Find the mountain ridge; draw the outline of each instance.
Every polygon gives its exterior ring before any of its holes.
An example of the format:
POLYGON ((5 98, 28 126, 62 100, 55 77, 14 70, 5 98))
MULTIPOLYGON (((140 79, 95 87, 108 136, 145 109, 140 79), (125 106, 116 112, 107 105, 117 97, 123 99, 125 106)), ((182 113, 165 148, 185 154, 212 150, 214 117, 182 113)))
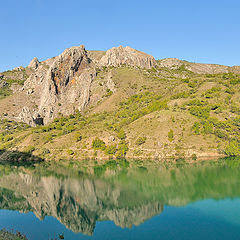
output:
MULTIPOLYGON (((20 121, 38 129, 33 131, 42 131, 43 139, 37 139, 34 133, 16 146, 24 149, 27 144, 34 145, 37 149, 54 140, 51 148, 53 152, 62 147, 62 139, 73 139, 65 146, 75 153, 80 146, 84 158, 85 146, 89 155, 96 154, 93 145, 94 137, 102 137, 105 144, 110 144, 115 150, 106 155, 114 155, 117 150, 120 156, 125 156, 128 151, 130 157, 136 157, 167 158, 173 155, 189 157, 196 155, 200 157, 207 156, 221 156, 227 153, 231 155, 239 154, 239 134, 238 121, 240 109, 239 96, 239 85, 240 81, 239 66, 231 67, 213 64, 206 64, 192 63, 174 58, 170 59, 155 60, 152 56, 131 48, 122 46, 105 51, 88 51, 82 46, 67 49, 59 56, 40 62, 35 57, 26 68, 20 67, 12 71, 8 71, 0 74, 0 105, 2 122, 7 121, 20 121), (76 142, 73 135, 76 131, 85 141, 76 142), (118 148, 122 141, 123 149, 118 148)), ((7 137, 3 136, 3 149, 10 144, 14 149, 15 143, 6 141, 7 137)), ((100 157, 106 157, 105 150, 97 149, 100 157)), ((3 128, 2 133, 12 136, 9 130, 3 128)), ((53 157, 58 153, 51 153, 53 157)))

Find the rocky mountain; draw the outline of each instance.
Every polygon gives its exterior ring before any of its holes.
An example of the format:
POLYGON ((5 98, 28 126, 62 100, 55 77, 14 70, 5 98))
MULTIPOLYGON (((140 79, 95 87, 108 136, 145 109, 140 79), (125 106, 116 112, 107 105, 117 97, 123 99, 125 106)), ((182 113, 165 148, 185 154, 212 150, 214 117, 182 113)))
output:
POLYGON ((172 156, 192 158, 199 157, 213 157, 240 154, 238 121, 240 110, 240 66, 231 67, 214 64, 207 64, 193 63, 173 58, 168 59, 156 60, 152 56, 129 47, 115 47, 107 51, 87 51, 84 46, 68 48, 60 55, 41 62, 35 57, 26 68, 20 67, 0 74, 0 138, 2 142, 0 149, 25 150, 29 145, 34 147, 36 154, 42 154, 46 148, 52 157, 69 158, 68 147, 72 150, 76 158, 86 158, 86 151, 89 158, 94 157, 93 140, 97 137, 101 137, 106 145, 117 147, 114 151, 107 153, 105 149, 98 151, 99 157, 108 158, 107 154, 132 158, 138 157, 159 159, 168 158, 172 156), (23 133, 17 129, 20 121, 32 127, 44 125, 40 130, 33 129, 31 135, 27 130, 23 133), (124 139, 126 147, 123 151, 118 148, 124 139), (74 134, 82 136, 77 138, 74 134))
MULTIPOLYGON (((74 47, 67 49, 60 55, 42 62, 35 58, 31 61, 26 69, 21 67, 13 70, 16 73, 14 77, 22 80, 26 80, 23 87, 17 91, 22 91, 25 95, 26 100, 24 106, 20 106, 22 111, 17 110, 15 116, 18 115, 18 119, 32 126, 40 124, 46 124, 58 116, 59 113, 66 115, 72 114, 77 110, 81 112, 88 106, 91 101, 91 95, 94 95, 92 87, 97 74, 97 69, 111 66, 115 67, 122 66, 129 66, 138 67, 143 69, 162 68, 177 69, 183 65, 188 70, 200 74, 212 74, 219 73, 238 72, 240 67, 230 67, 212 64, 205 64, 191 63, 173 58, 156 61, 152 56, 129 47, 115 47, 105 52, 101 51, 86 51, 84 45, 78 47, 74 47)), ((3 80, 9 78, 7 74, 2 73, 1 78, 0 87, 3 88, 8 84, 3 80)), ((13 78, 12 74, 10 78, 13 78)))
MULTIPOLYGON (((74 113, 76 110, 83 111, 89 103, 92 83, 96 77, 97 72, 97 68, 101 68, 109 66, 115 66, 127 65, 150 69, 156 65, 155 59, 149 55, 128 47, 121 47, 113 48, 102 54, 97 53, 93 51, 86 51, 84 46, 68 48, 61 54, 55 58, 49 59, 40 63, 38 59, 34 58, 30 63, 27 68, 29 76, 26 80, 22 89, 21 89, 27 96, 29 104, 22 106, 22 110, 19 114, 19 120, 23 121, 32 126, 39 124, 45 124, 51 121, 58 116, 58 112, 67 115, 74 113)), ((6 84, 2 79, 0 87, 4 87, 6 84)), ((26 69, 20 69, 20 73, 26 69)), ((4 79, 4 73, 1 78, 4 79)))

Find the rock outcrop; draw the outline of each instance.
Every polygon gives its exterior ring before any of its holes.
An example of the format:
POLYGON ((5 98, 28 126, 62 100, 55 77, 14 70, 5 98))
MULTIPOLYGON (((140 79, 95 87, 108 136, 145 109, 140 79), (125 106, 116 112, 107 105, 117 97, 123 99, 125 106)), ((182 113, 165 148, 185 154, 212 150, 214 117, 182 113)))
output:
MULTIPOLYGON (((62 116, 72 114, 76 111, 83 111, 90 104, 95 104, 102 100, 106 95, 107 90, 113 93, 117 92, 117 87, 112 79, 112 70, 109 70, 105 77, 102 76, 103 81, 99 82, 95 81, 97 73, 109 66, 117 67, 126 65, 144 69, 156 68, 158 73, 163 68, 183 70, 182 77, 184 76, 184 69, 195 73, 202 74, 229 73, 228 72, 240 73, 240 66, 231 67, 213 64, 205 64, 193 63, 173 58, 164 59, 157 61, 152 56, 129 47, 122 47, 124 46, 114 47, 107 51, 86 51, 84 45, 67 49, 57 57, 50 58, 42 62, 35 58, 30 62, 27 68, 19 68, 14 71, 7 71, 0 76, 0 88, 6 86, 8 78, 10 80, 25 82, 23 87, 21 87, 22 93, 26 95, 25 105, 20 104, 22 111, 19 110, 13 114, 18 115, 20 120, 33 126, 38 122, 45 124, 51 122, 60 112, 62 116)), ((13 85, 11 89, 14 94, 19 92, 20 86, 19 88, 13 85)))
MULTIPOLYGON (((64 115, 68 115, 73 113, 77 110, 82 112, 90 102, 91 85, 96 76, 96 68, 106 66, 112 66, 129 65, 149 69, 156 66, 156 61, 152 56, 128 47, 119 47, 110 49, 106 52, 100 51, 86 51, 84 45, 67 49, 63 53, 58 56, 40 63, 37 58, 33 59, 27 67, 32 71, 29 77, 25 82, 23 89, 30 98, 35 100, 35 105, 37 105, 37 111, 33 110, 38 119, 43 119, 43 123, 45 124, 51 121, 60 113, 64 115)), ((32 109, 28 109, 24 106, 19 118, 23 121, 33 126, 35 121, 35 117, 30 117, 32 109)), ((111 79, 111 72, 105 87, 113 92, 115 88, 114 82, 111 79)))
POLYGON ((48 122, 56 116, 58 112, 62 112, 64 114, 70 114, 77 110, 81 111, 85 108, 89 101, 90 93, 90 86, 92 81, 96 74, 96 71, 89 58, 83 45, 79 47, 74 47, 66 50, 60 55, 54 59, 54 61, 50 67, 45 78, 43 91, 41 95, 39 108, 39 112, 41 116, 43 116, 45 123, 48 122))
MULTIPOLYGON (((28 67, 34 70, 25 83, 23 90, 26 90, 26 94, 31 94, 33 98, 38 99, 37 106, 38 106, 37 115, 43 119, 44 124, 52 120, 59 112, 66 115, 70 114, 77 110, 81 111, 88 105, 90 94, 90 85, 96 74, 95 66, 88 57, 84 46, 77 47, 74 47, 67 49, 60 55, 51 60, 46 61, 42 65, 35 57, 31 62, 28 67)), ((21 119, 25 122, 30 123, 28 114, 21 114, 21 119)))
POLYGON ((126 47, 121 46, 117 47, 114 47, 106 52, 106 54, 100 59, 99 64, 101 66, 113 66, 118 67, 116 66, 125 65, 136 66, 142 68, 150 69, 155 66, 156 66, 156 62, 153 56, 147 54, 134 49, 128 46, 126 47))
POLYGON ((40 63, 38 59, 36 57, 29 63, 28 68, 30 68, 36 70, 38 67, 40 63))
POLYGON ((210 64, 194 63, 181 60, 180 60, 176 58, 167 58, 158 61, 158 66, 161 67, 165 67, 171 69, 177 69, 182 66, 184 66, 185 69, 195 73, 202 74, 212 74, 223 73, 227 73, 231 71, 231 68, 227 66, 215 64, 210 64))

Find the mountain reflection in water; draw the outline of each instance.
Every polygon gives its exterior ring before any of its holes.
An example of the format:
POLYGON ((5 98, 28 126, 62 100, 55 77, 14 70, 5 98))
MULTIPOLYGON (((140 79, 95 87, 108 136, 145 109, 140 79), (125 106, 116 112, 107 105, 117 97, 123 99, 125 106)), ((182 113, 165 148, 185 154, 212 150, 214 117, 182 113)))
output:
POLYGON ((160 214, 164 209, 164 205, 173 206, 183 206, 190 203, 205 199, 219 199, 240 197, 240 172, 238 166, 234 167, 229 167, 226 161, 216 163, 208 163, 198 166, 188 166, 168 169, 160 167, 156 169, 148 168, 132 168, 99 177, 82 174, 72 174, 72 169, 69 174, 66 168, 64 173, 56 174, 42 171, 38 171, 37 166, 34 170, 22 167, 18 168, 4 165, 0 165, 0 208, 3 209, 25 212, 32 212, 40 219, 44 219, 45 216, 51 216, 55 218, 73 232, 80 232, 88 235, 92 235, 97 221, 112 221, 117 225, 123 228, 130 228, 134 225, 137 226, 156 215, 160 214))

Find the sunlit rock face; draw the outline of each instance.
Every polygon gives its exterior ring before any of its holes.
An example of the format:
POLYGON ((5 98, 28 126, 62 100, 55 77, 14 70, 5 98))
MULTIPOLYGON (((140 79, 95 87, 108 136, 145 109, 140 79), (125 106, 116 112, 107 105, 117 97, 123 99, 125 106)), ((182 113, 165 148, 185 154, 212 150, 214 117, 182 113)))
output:
POLYGON ((58 112, 60 112, 67 115, 72 113, 76 110, 82 111, 85 108, 89 101, 90 95, 90 89, 91 83, 96 74, 95 68, 91 64, 90 60, 87 55, 84 45, 79 47, 74 47, 66 50, 59 56, 55 59, 53 63, 50 67, 47 74, 46 79, 46 83, 42 94, 40 99, 40 103, 39 107, 40 115, 44 117, 44 123, 48 122, 55 117, 58 112))
MULTIPOLYGON (((90 86, 92 81, 96 74, 95 68, 88 57, 84 45, 78 47, 74 47, 67 49, 61 54, 53 59, 52 61, 48 60, 40 64, 35 57, 27 67, 32 69, 32 73, 25 83, 23 88, 28 92, 26 93, 40 100, 37 104, 37 109, 32 109, 31 112, 33 119, 42 118, 45 125, 47 123, 57 116, 59 112, 67 115, 73 113, 77 110, 81 111, 85 108, 89 101, 90 93, 90 86)), ((25 121, 23 113, 20 120, 29 122, 27 115, 25 121)))
POLYGON ((86 51, 84 46, 82 45, 78 47, 71 47, 58 56, 42 62, 35 58, 31 61, 27 68, 31 73, 28 79, 26 80, 22 89, 26 94, 30 100, 30 102, 35 102, 30 106, 23 106, 19 118, 20 120, 25 122, 32 126, 39 124, 45 124, 53 120, 60 113, 64 115, 68 115, 73 113, 77 110, 81 112, 87 107, 90 101, 91 90, 91 86, 96 76, 96 68, 102 67, 127 65, 132 66, 149 69, 156 66, 156 61, 152 56, 128 47, 119 47, 110 49, 106 52, 96 51, 86 51))
POLYGON ((153 56, 147 54, 134 49, 128 46, 126 47, 120 46, 118 47, 114 47, 106 52, 106 54, 100 59, 99 64, 101 66, 115 66, 128 65, 142 68, 151 69, 151 68, 156 66, 156 62, 153 56))

